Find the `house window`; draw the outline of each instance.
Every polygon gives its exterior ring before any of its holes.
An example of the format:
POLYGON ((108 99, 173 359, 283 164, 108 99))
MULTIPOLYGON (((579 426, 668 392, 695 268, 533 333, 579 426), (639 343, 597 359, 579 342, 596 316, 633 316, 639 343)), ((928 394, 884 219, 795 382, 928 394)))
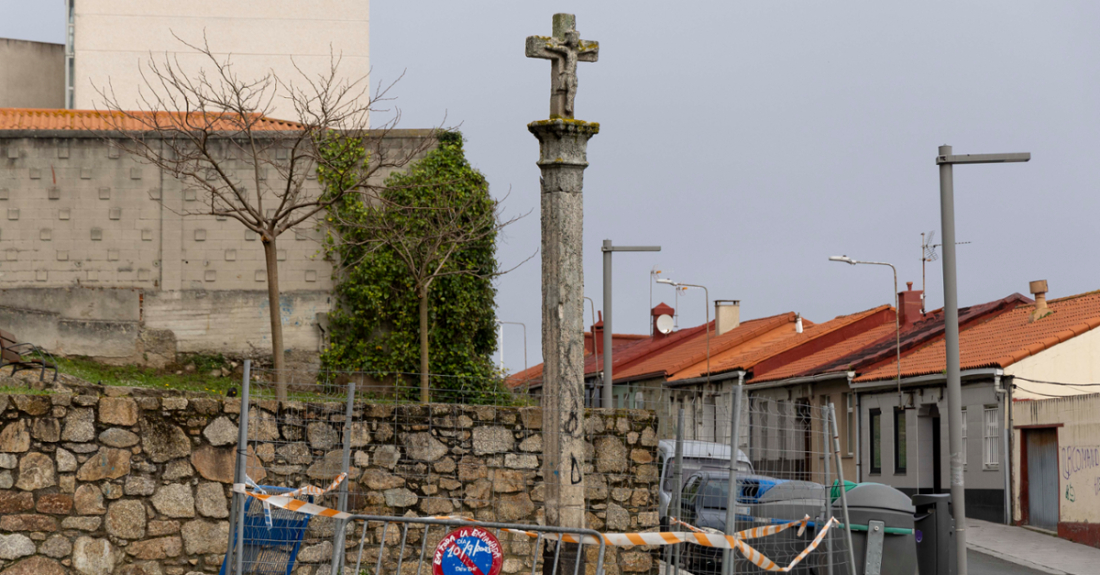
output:
POLYGON ((906 419, 906 413, 904 409, 894 409, 894 466, 896 474, 906 474, 907 464, 906 419))
POLYGON ((869 413, 869 421, 871 433, 871 466, 870 473, 875 474, 881 473, 881 411, 878 409, 872 409, 869 413))
POLYGON ((961 439, 962 447, 961 456, 964 467, 967 465, 968 459, 967 455, 968 453, 967 445, 968 445, 967 439, 968 435, 967 430, 967 408, 962 408, 961 427, 961 439))
POLYGON ((988 469, 995 469, 998 467, 999 451, 998 447, 999 431, 999 409, 995 406, 986 406, 983 411, 983 468, 988 469))
POLYGON ((854 394, 846 392, 845 397, 847 409, 846 418, 846 434, 847 456, 853 456, 855 447, 855 405, 854 394))

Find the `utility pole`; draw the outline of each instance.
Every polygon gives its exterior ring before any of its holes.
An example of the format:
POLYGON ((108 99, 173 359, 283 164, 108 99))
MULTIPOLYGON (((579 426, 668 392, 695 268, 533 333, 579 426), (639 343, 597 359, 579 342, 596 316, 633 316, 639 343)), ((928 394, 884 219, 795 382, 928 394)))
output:
MULTIPOLYGON (((660 246, 614 246, 611 240, 605 239, 602 246, 603 258, 603 310, 604 314, 603 345, 603 382, 602 395, 600 407, 607 408, 613 407, 613 392, 612 345, 613 341, 612 322, 612 252, 657 252, 661 250, 660 246)), ((595 349, 595 341, 592 345, 595 349)))
POLYGON ((1030 153, 963 155, 952 155, 952 146, 939 146, 937 159, 940 175, 941 231, 942 236, 946 363, 946 381, 949 409, 950 489, 956 525, 957 564, 956 575, 968 575, 967 561, 964 463, 962 459, 962 411, 956 266, 955 222, 953 188, 953 165, 958 164, 1025 162, 1030 160, 1030 153))

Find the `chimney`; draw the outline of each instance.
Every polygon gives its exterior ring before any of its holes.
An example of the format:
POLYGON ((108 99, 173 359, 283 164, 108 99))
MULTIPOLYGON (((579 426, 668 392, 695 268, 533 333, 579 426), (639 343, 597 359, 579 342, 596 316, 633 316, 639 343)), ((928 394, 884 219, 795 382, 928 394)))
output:
POLYGON ((1047 305, 1046 298, 1046 293, 1048 290, 1047 280, 1037 280, 1029 282, 1029 291, 1033 294, 1035 301, 1035 308, 1030 317, 1030 321, 1033 322, 1044 317, 1052 312, 1047 305))
POLYGON ((912 290, 913 282, 906 282, 907 290, 898 294, 899 309, 897 310, 898 316, 899 326, 903 328, 912 324, 920 320, 923 316, 921 312, 923 304, 923 290, 912 290))
POLYGON ((661 316, 666 315, 671 317, 674 313, 674 309, 666 304, 660 303, 651 310, 652 336, 656 339, 662 338, 667 336, 667 334, 662 333, 658 327, 658 320, 661 316))
POLYGON ((739 300, 715 300, 714 304, 715 308, 715 332, 718 337, 736 328, 740 325, 739 300))
POLYGON ((603 339, 604 325, 602 319, 602 311, 597 311, 599 320, 594 324, 592 329, 593 345, 596 354, 601 355, 603 354, 603 346, 604 344, 603 339))
POLYGON ((796 317, 795 326, 796 333, 800 334, 804 331, 802 318, 800 313, 796 313, 796 317))

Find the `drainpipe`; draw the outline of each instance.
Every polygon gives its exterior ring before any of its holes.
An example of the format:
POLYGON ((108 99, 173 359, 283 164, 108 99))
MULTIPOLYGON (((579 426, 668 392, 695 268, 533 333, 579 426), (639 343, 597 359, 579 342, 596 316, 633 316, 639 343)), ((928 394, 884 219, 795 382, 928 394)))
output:
POLYGON ((1011 525, 1012 521, 1011 508, 1011 487, 1009 437, 1011 426, 1011 418, 1009 414, 1010 406, 1009 393, 1001 380, 1004 371, 998 370, 994 375, 994 390, 1001 405, 1001 414, 1003 423, 1002 448, 1004 455, 1002 459, 1004 490, 1003 504, 1004 524, 1011 525))
POLYGON ((857 483, 862 483, 862 462, 862 423, 861 394, 858 394, 852 387, 852 382, 857 373, 850 371, 847 374, 849 390, 855 397, 854 403, 856 412, 856 429, 854 435, 856 441, 856 445, 854 451, 856 471, 856 479, 857 483))

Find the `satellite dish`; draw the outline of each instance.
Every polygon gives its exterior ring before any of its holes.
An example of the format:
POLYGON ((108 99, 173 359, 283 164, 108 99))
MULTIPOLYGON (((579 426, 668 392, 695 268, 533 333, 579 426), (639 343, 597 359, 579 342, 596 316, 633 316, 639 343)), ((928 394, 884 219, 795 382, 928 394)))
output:
POLYGON ((672 317, 666 314, 662 314, 657 319, 656 326, 658 331, 663 334, 668 334, 673 331, 674 321, 672 317))

